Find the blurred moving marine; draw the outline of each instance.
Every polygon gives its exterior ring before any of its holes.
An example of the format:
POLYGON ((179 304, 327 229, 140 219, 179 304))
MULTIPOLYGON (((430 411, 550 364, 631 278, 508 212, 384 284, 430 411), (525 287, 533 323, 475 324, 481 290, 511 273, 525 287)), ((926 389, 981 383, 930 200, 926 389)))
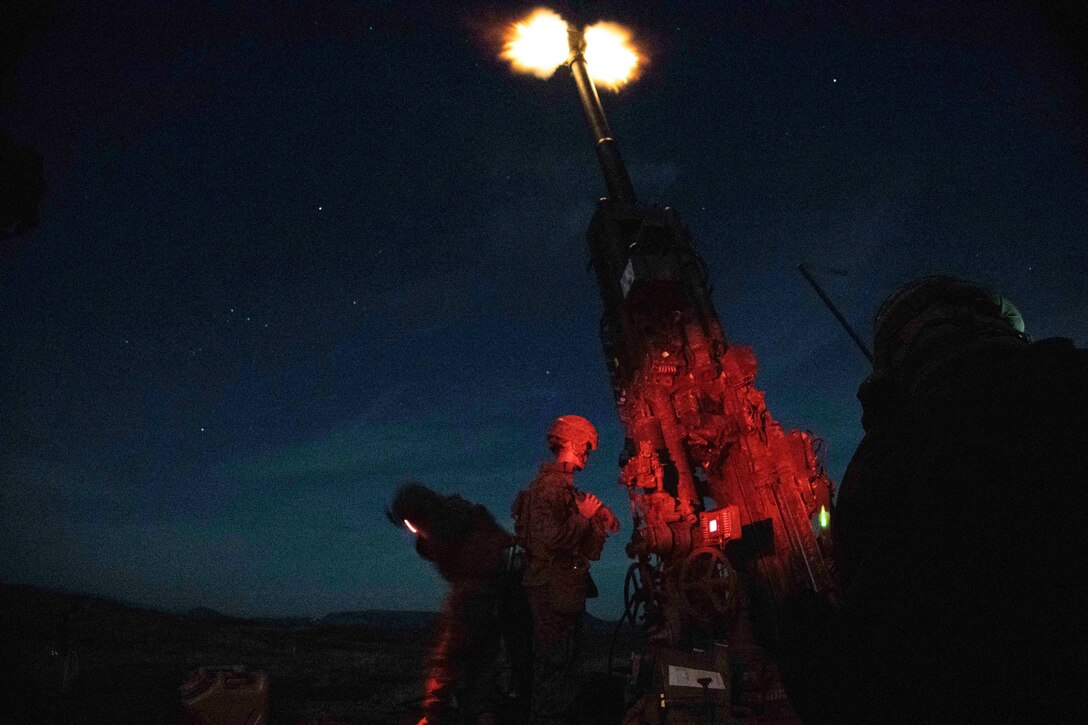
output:
POLYGON ((537 476, 526 489, 519 492, 512 508, 518 544, 525 550, 526 567, 523 582, 533 614, 534 671, 531 722, 535 725, 570 722, 570 712, 577 689, 575 678, 579 642, 586 598, 598 595, 589 573, 589 561, 599 559, 607 536, 619 530, 619 521, 593 494, 580 492, 573 485, 573 473, 584 468, 590 452, 598 447, 597 432, 587 419, 574 415, 566 415, 554 420, 545 438, 555 460, 541 465, 537 476))
POLYGON ((445 496, 415 482, 400 487, 387 513, 391 521, 416 533, 416 551, 425 559, 432 562, 450 585, 427 660, 422 724, 432 725, 454 721, 453 702, 456 696, 461 723, 495 723, 500 712, 518 709, 498 687, 498 660, 503 642, 511 669, 514 698, 527 710, 531 685, 531 616, 513 556, 514 538, 497 524, 489 510, 455 495, 445 496))
POLYGON ((790 603, 783 639, 789 646, 784 672, 791 699, 806 723, 949 722, 1088 722, 1088 701, 1082 694, 1088 671, 1088 592, 1084 561, 1088 561, 1088 352, 1059 337, 1030 343, 1018 312, 1007 300, 969 283, 948 277, 927 277, 909 285, 885 301, 876 318, 873 373, 860 387, 865 435, 847 469, 838 499, 834 535, 840 569, 841 599, 836 607, 812 597, 790 603))

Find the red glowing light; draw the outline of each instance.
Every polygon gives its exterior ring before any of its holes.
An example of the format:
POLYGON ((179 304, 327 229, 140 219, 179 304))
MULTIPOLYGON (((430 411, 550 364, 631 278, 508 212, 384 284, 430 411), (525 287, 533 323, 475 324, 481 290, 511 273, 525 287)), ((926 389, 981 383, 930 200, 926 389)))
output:
POLYGON ((404 523, 408 530, 414 534, 418 534, 418 529, 408 520, 404 519, 404 523))
POLYGON ((741 534, 740 511, 736 505, 730 505, 725 507, 700 513, 699 517, 704 542, 709 545, 720 545, 730 540, 740 538, 741 534))

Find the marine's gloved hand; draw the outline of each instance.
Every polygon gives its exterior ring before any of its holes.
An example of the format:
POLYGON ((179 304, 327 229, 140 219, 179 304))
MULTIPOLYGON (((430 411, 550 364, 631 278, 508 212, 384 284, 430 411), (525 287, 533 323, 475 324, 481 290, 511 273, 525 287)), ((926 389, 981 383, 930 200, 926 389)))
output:
POLYGON ((597 497, 591 493, 586 493, 582 499, 577 501, 577 505, 580 513, 585 519, 591 519, 603 505, 597 497))
POLYGON ((604 530, 610 534, 618 532, 620 528, 620 523, 618 519, 608 507, 602 504, 598 510, 594 515, 594 521, 599 523, 604 530))

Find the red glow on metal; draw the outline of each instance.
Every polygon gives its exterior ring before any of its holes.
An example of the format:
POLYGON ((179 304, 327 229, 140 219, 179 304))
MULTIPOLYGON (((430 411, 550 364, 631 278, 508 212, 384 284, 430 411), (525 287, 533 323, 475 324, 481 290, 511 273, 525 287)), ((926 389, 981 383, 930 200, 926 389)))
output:
POLYGON ((720 546, 726 542, 741 537, 740 511, 738 506, 733 505, 700 513, 700 525, 704 545, 711 545, 720 546))
MULTIPOLYGON (((604 305, 601 335, 617 410, 626 437, 620 475, 632 505, 633 535, 625 551, 634 560, 642 592, 624 602, 655 602, 645 624, 651 640, 677 647, 695 630, 716 635, 727 632, 739 581, 770 610, 801 590, 832 593, 835 585, 825 536, 817 538, 813 524, 822 507, 830 511, 833 488, 819 457, 820 441, 805 431, 784 429, 768 409, 763 391, 756 387, 758 364, 751 348, 728 342, 711 298, 706 271, 691 245, 690 234, 671 209, 645 206, 612 195, 600 203, 589 229, 589 243, 604 305)), ((752 636, 743 615, 736 638, 752 636)), ((762 654, 752 654, 752 668, 762 654)))

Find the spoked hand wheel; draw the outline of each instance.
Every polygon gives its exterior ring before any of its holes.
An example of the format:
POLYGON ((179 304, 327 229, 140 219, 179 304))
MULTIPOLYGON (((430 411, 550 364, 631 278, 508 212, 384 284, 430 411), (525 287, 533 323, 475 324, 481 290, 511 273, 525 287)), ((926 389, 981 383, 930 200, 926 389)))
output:
POLYGON ((646 581, 646 574, 640 562, 630 564, 624 582, 624 595, 625 615, 632 624, 637 627, 645 623, 646 607, 648 599, 648 587, 646 581))
POLYGON ((737 594, 737 575, 722 551, 713 547, 701 547, 691 552, 685 561, 680 572, 679 589, 684 608, 697 619, 706 622, 722 619, 730 616, 735 610, 737 594))

